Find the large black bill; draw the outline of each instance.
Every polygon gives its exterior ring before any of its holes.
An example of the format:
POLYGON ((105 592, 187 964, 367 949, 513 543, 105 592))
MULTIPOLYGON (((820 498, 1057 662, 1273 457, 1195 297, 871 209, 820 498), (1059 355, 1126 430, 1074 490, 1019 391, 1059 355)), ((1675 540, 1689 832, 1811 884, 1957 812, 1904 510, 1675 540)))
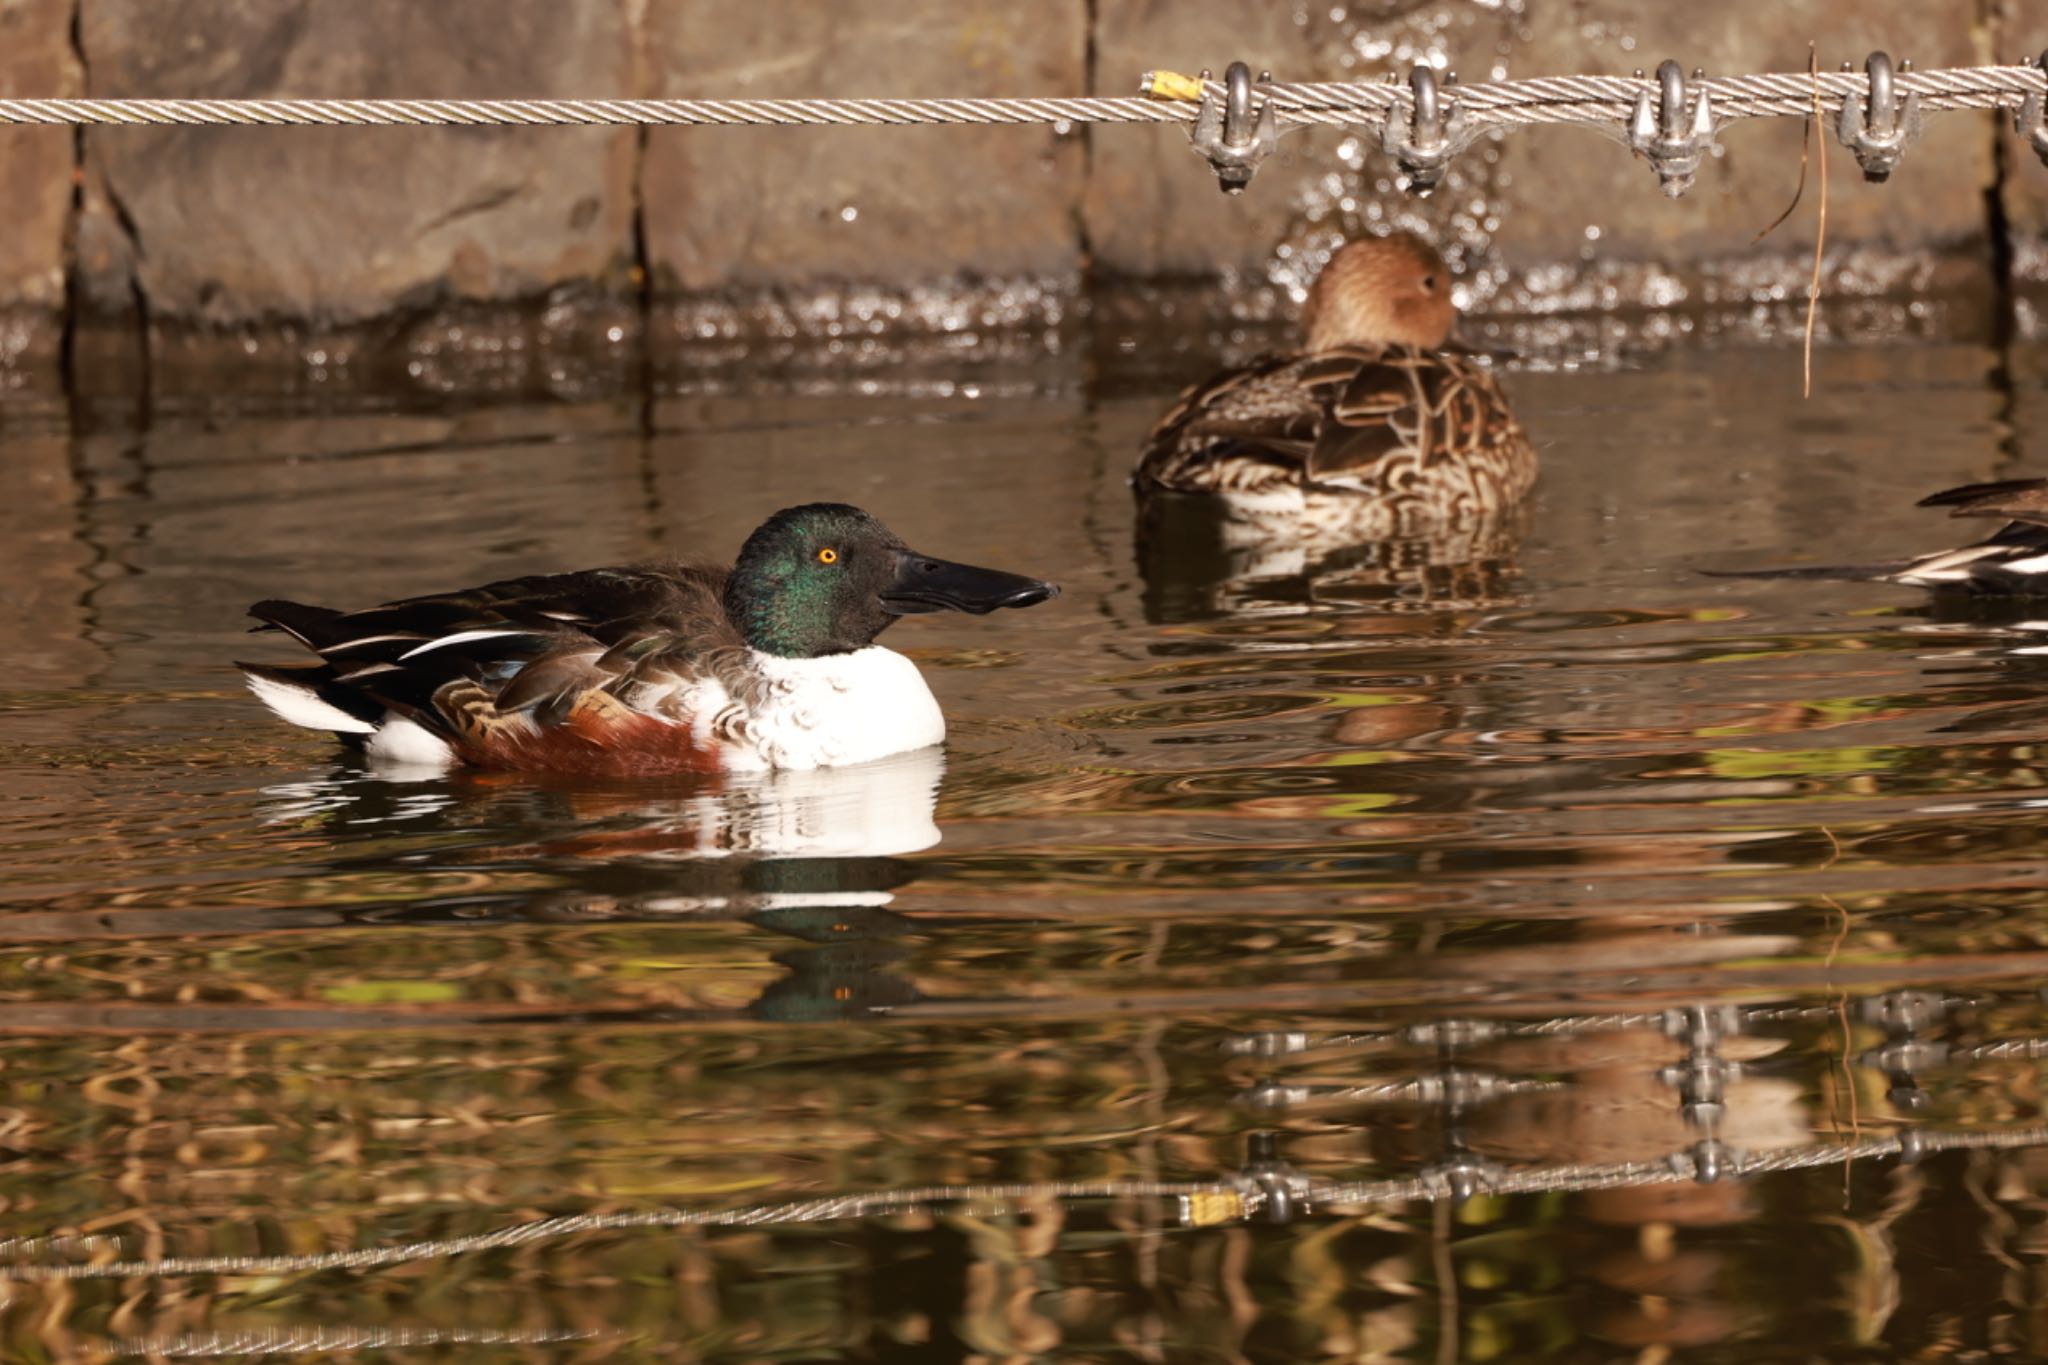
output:
POLYGON ((899 615, 954 610, 983 615, 998 608, 1028 606, 1058 596, 1058 586, 1020 575, 940 560, 905 551, 898 551, 895 577, 880 595, 885 609, 899 615))

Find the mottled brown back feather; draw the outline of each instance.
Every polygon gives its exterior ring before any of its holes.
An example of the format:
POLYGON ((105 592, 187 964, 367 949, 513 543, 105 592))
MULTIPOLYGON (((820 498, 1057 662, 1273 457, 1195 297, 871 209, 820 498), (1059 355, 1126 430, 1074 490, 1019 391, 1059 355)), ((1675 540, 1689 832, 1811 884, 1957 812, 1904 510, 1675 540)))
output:
POLYGON ((1433 513, 1432 500, 1458 504, 1456 515, 1483 514, 1517 499, 1534 476, 1534 453, 1491 373, 1476 357, 1458 350, 1421 352, 1399 347, 1348 346, 1300 355, 1268 356, 1190 388, 1152 430, 1134 479, 1141 495, 1154 488, 1191 493, 1245 493, 1288 484, 1412 504, 1420 516, 1433 513))

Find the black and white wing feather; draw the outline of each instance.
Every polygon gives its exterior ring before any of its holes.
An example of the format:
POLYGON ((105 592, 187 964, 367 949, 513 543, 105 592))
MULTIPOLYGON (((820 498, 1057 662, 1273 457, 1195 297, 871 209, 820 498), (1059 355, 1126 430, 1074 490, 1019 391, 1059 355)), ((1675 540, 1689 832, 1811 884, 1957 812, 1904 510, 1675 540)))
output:
POLYGON ((1947 507, 1955 518, 2007 518, 2006 524, 1985 539, 1919 556, 1864 564, 1789 567, 1749 571, 1717 571, 1715 576, 1893 582, 1927 589, 1937 593, 1983 598, 2048 597, 2048 479, 2035 478, 1964 485, 1930 495, 1915 505, 1922 507, 1947 507))
POLYGON ((251 607, 260 629, 282 629, 318 656, 318 661, 292 665, 239 664, 261 696, 288 719, 345 734, 370 734, 390 715, 403 716, 455 745, 484 740, 510 717, 539 728, 558 724, 582 706, 611 703, 652 715, 690 679, 721 672, 728 653, 745 649, 721 607, 725 571, 676 565, 602 569, 511 579, 457 592, 410 598, 351 613, 275 599, 251 607))

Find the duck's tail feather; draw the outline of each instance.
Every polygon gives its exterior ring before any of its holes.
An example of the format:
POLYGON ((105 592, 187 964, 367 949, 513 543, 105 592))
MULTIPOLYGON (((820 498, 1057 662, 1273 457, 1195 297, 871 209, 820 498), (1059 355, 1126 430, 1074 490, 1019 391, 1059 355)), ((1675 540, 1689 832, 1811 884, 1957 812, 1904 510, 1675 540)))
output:
POLYGON ((297 726, 344 735, 368 735, 376 732, 385 708, 337 680, 332 670, 324 665, 263 665, 237 661, 236 667, 241 671, 251 692, 279 717, 297 726))
POLYGON ((274 629, 286 632, 311 649, 319 649, 319 643, 331 630, 331 625, 342 613, 333 609, 302 604, 280 599, 266 599, 251 606, 247 613, 261 624, 251 628, 253 632, 274 629))

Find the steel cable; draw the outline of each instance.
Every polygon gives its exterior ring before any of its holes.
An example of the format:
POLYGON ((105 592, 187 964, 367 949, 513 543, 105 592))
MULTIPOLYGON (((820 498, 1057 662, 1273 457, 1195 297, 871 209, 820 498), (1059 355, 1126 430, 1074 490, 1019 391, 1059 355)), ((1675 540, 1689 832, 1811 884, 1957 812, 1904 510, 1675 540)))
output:
MULTIPOLYGON (((62 125, 293 126, 812 126, 962 124, 1192 123, 1200 107, 1192 100, 1133 96, 1029 98, 564 99, 22 98, 0 100, 0 123, 62 125)), ((1478 127, 1510 127, 1544 123, 1610 123, 1626 118, 1645 94, 1656 97, 1659 82, 1647 76, 1558 76, 1445 86, 1444 97, 1478 127)), ((1810 115, 1814 86, 1828 102, 1867 98, 1870 83, 1862 71, 1709 76, 1688 82, 1688 93, 1705 93, 1717 119, 1810 115)), ((2048 75, 2032 64, 1901 72, 1892 79, 1899 96, 1918 94, 1928 110, 2018 108, 2029 95, 2048 94, 2048 75)), ((1253 103, 1273 102, 1280 125, 1378 123, 1411 100, 1405 86, 1388 83, 1259 83, 1253 103)), ((1221 99, 1222 82, 1210 81, 1203 88, 1221 99)))

